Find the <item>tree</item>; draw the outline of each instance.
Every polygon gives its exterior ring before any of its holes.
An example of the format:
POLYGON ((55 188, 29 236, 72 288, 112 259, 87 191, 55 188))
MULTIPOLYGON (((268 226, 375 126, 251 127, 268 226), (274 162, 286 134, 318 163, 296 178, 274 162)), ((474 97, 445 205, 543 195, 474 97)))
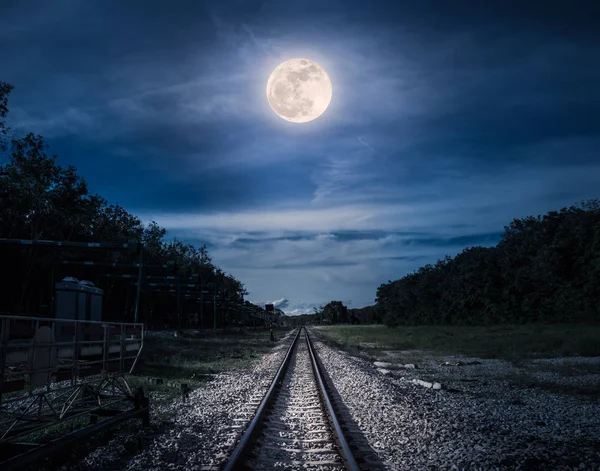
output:
POLYGON ((13 86, 4 82, 0 81, 0 151, 6 150, 6 143, 4 138, 7 134, 7 130, 6 125, 4 120, 8 113, 8 97, 13 89, 13 86))
POLYGON ((349 323, 348 310, 346 306, 340 301, 331 301, 322 310, 324 319, 326 323, 332 324, 345 323, 349 323))
POLYGON ((381 318, 380 313, 376 306, 365 306, 367 307, 356 309, 349 309, 348 312, 351 324, 372 324, 381 323, 381 318))

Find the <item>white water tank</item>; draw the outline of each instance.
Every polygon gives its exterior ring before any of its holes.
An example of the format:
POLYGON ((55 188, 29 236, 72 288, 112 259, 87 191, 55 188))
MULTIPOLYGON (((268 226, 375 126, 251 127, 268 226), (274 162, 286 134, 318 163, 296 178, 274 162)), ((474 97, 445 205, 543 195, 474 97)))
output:
POLYGON ((86 280, 80 281, 75 278, 67 277, 62 281, 55 284, 55 314, 56 318, 94 321, 102 321, 102 302, 103 290, 94 286, 92 282, 86 280))

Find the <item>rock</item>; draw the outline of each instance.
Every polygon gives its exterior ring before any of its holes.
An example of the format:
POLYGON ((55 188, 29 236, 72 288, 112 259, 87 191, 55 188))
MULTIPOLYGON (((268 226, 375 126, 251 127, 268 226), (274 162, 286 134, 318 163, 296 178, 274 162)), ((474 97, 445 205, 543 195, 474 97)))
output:
POLYGON ((403 365, 405 367, 403 368, 416 369, 416 365, 414 364, 407 364, 403 365))
POLYGON ((388 362, 382 362, 376 361, 372 364, 376 367, 379 368, 385 368, 390 369, 388 368, 393 367, 393 364, 388 362))
POLYGON ((381 368, 377 368, 377 371, 385 376, 390 375, 391 373, 391 371, 386 369, 381 368))
POLYGON ((415 380, 411 381, 415 384, 420 385, 427 388, 432 388, 433 384, 433 383, 417 379, 413 379, 415 380))
POLYGON ((442 385, 440 383, 436 382, 434 382, 432 387, 433 389, 440 390, 442 389, 442 385))
POLYGON ((462 361, 452 362, 447 361, 440 363, 439 366, 455 366, 476 365, 480 365, 483 364, 479 361, 467 361, 469 362, 462 361))
POLYGON ((376 343, 372 343, 362 342, 359 345, 360 347, 365 348, 377 348, 377 344, 376 343))

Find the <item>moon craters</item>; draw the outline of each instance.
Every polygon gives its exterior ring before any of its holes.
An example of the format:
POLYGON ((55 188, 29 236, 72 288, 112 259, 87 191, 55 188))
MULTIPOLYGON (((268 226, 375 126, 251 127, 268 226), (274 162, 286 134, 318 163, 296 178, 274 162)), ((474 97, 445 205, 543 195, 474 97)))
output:
POLYGON ((301 123, 311 121, 323 113, 331 101, 332 91, 331 82, 328 75, 320 65, 307 59, 290 59, 277 67, 271 75, 267 84, 267 98, 272 109, 282 118, 292 122, 301 123))

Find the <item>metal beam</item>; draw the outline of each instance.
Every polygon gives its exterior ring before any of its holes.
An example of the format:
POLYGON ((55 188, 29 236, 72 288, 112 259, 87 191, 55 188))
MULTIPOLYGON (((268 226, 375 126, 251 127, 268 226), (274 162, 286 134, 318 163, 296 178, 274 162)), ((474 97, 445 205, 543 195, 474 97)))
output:
POLYGON ((134 248, 137 250, 138 246, 137 242, 119 243, 97 242, 79 242, 65 241, 39 240, 17 239, 0 238, 0 244, 17 245, 21 245, 57 247, 78 248, 102 248, 118 250, 126 250, 134 248))
MULTIPOLYGON (((100 277, 111 278, 138 278, 138 275, 126 273, 124 274, 104 273, 99 275, 100 277)), ((155 276, 147 275, 142 277, 142 279, 151 280, 169 280, 175 282, 178 280, 175 276, 155 276)), ((180 277, 179 280, 183 281, 191 282, 197 281, 190 277, 180 277)), ((135 264, 139 267, 146 268, 146 266, 142 264, 135 264)), ((198 283, 196 282, 195 285, 198 283)))
MULTIPOLYGON (((141 284, 144 286, 157 287, 175 287, 175 289, 177 285, 172 283, 165 283, 149 282, 145 282, 141 284)), ((196 284, 184 284, 180 286, 184 287, 193 288, 197 286, 196 284)), ((129 283, 137 287, 138 283, 136 282, 129 283)))
MULTIPOLYGON (((130 262, 126 263, 118 262, 88 261, 74 260, 62 260, 62 261, 53 262, 57 264, 68 265, 80 265, 103 266, 117 267, 130 268, 139 268, 139 262, 130 262)), ((150 268, 154 269, 159 268, 167 268, 166 264, 162 265, 150 264, 143 264, 143 268, 150 268)))

